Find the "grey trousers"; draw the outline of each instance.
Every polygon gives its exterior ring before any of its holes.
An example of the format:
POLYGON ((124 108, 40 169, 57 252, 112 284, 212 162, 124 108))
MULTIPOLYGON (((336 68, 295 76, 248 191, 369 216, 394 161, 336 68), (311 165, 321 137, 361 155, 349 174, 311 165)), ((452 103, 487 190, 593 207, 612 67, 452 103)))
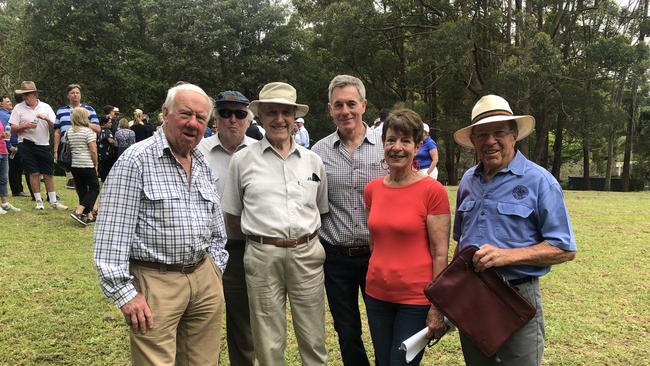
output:
POLYGON ((537 310, 535 317, 532 319, 520 329, 499 349, 495 355, 489 358, 483 355, 473 344, 471 340, 460 333, 460 339, 466 366, 540 366, 541 364, 544 347, 544 320, 540 287, 539 286, 539 280, 536 278, 529 282, 514 286, 519 290, 520 294, 530 302, 537 310))

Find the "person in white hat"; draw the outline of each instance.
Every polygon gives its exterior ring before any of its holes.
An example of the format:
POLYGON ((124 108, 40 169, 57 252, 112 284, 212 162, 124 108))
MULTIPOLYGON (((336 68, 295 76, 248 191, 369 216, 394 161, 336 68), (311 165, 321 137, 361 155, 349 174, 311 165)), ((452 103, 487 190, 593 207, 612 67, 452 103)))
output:
POLYGON ((304 126, 305 122, 303 118, 301 117, 296 119, 296 123, 297 129, 295 136, 295 139, 298 144, 306 148, 309 148, 310 144, 310 140, 308 131, 307 130, 304 126))
POLYGON ((23 167, 26 173, 30 175, 30 182, 33 192, 37 210, 43 210, 44 206, 40 190, 40 175, 43 175, 51 209, 67 210, 67 207, 58 201, 53 177, 54 171, 54 159, 49 141, 50 137, 49 130, 53 128, 56 116, 50 105, 39 100, 38 89, 33 81, 22 81, 20 89, 15 90, 15 94, 22 94, 23 102, 17 104, 13 110, 10 118, 11 132, 18 135, 19 148, 23 161, 23 167))
POLYGON ((457 252, 468 246, 480 246, 473 259, 475 270, 480 271, 493 267, 537 309, 536 316, 520 329, 490 358, 484 356, 461 331, 460 338, 466 365, 487 365, 515 366, 540 365, 544 347, 544 321, 539 282, 538 278, 548 273, 552 265, 572 260, 575 256, 577 246, 560 185, 548 171, 527 159, 515 146, 516 142, 528 136, 533 130, 535 119, 529 115, 514 115, 508 103, 504 98, 494 95, 488 95, 481 98, 473 107, 471 125, 454 132, 454 139, 458 144, 475 150, 480 162, 465 173, 458 188, 453 237, 458 243, 457 252))
POLYGON ((290 299, 293 322, 302 365, 326 365, 324 290, 323 264, 325 253, 317 234, 321 225, 320 216, 328 212, 327 178, 321 158, 313 152, 295 143, 292 134, 295 118, 304 116, 309 110, 308 106, 296 103, 296 91, 290 84, 273 82, 263 86, 258 99, 251 102, 249 108, 260 120, 266 132, 263 139, 234 154, 231 160, 222 201, 230 234, 240 231, 245 235, 244 269, 248 291, 251 323, 255 353, 260 366, 285 364, 286 332, 286 297, 290 299))
POLYGON ((437 166, 438 160, 438 155, 437 144, 430 136, 430 129, 427 123, 423 123, 424 137, 421 145, 415 157, 419 168, 424 174, 432 177, 432 178, 437 180, 438 172, 437 166))

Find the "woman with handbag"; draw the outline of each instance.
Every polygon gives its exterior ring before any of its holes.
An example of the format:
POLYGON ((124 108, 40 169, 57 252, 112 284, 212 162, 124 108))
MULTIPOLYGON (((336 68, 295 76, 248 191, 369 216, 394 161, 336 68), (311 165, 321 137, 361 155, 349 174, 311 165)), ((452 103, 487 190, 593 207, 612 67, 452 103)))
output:
POLYGON ((89 116, 88 111, 84 108, 75 108, 72 112, 72 126, 66 135, 67 139, 72 155, 71 171, 76 183, 76 190, 79 200, 79 204, 74 211, 70 214, 73 219, 85 226, 90 222, 94 222, 95 219, 92 210, 99 193, 99 184, 97 176, 98 163, 97 146, 97 136, 95 132, 89 128, 89 116))
MULTIPOLYGON (((401 342, 424 328, 429 327, 428 337, 440 338, 446 330, 442 313, 428 301, 423 292, 424 287, 446 267, 448 256, 450 217, 449 203, 445 189, 440 183, 418 170, 414 159, 423 138, 423 123, 419 115, 411 109, 394 110, 386 119, 382 127, 382 139, 385 153, 382 163, 388 166, 389 175, 375 179, 366 186, 364 196, 371 238, 370 242, 371 254, 366 280, 365 301, 369 325, 375 353, 376 365, 406 365, 405 353, 399 349, 401 342)), ((418 365, 423 357, 421 352, 409 365, 418 365)))

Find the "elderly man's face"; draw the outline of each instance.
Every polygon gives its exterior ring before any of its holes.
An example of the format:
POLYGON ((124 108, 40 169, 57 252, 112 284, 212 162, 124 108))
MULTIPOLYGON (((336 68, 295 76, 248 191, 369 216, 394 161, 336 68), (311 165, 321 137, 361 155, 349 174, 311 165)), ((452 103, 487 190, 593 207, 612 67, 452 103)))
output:
POLYGON ((515 146, 517 135, 515 131, 511 129, 510 121, 502 121, 500 122, 490 123, 483 125, 478 125, 473 128, 470 137, 479 158, 482 163, 487 174, 493 174, 504 168, 514 159, 515 153, 515 146))
POLYGON ((176 153, 182 155, 187 155, 201 140, 204 134, 209 119, 210 105, 208 99, 203 95, 197 92, 188 90, 181 90, 177 92, 174 103, 171 109, 163 108, 163 114, 165 121, 165 135, 172 150, 176 153))
POLYGON ((23 100, 27 105, 31 107, 35 107, 38 103, 38 93, 36 92, 31 92, 23 94, 23 100))
POLYGON ((292 133, 295 120, 296 107, 290 105, 271 103, 264 103, 259 105, 260 119, 262 126, 266 131, 266 138, 272 143, 280 143, 290 141, 292 137, 292 133))
POLYGON ((352 85, 347 85, 343 87, 334 88, 332 91, 331 101, 328 105, 331 117, 332 117, 338 129, 354 129, 362 124, 363 114, 365 113, 367 101, 361 101, 359 93, 356 87, 352 85))
POLYGON ((221 140, 224 138, 236 141, 242 141, 249 123, 247 116, 248 112, 247 108, 245 105, 237 103, 229 103, 217 106, 216 127, 221 140))

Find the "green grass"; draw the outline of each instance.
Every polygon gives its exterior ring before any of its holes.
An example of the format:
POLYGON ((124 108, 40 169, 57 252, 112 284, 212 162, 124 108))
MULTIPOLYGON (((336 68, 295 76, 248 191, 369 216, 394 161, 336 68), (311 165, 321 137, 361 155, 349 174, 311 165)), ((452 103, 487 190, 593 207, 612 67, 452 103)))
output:
MULTIPOLYGON (((33 203, 25 198, 15 198, 11 203, 23 209, 21 213, 0 215, 0 365, 126 365, 130 364, 128 334, 119 310, 102 296, 92 261, 92 227, 82 227, 68 216, 69 212, 35 211, 33 203)), ((554 267, 553 271, 542 279, 547 343, 544 359, 544 365, 650 365, 650 282, 647 278, 650 267, 650 193, 613 193, 568 191, 566 197, 580 251, 575 261, 554 267)), ((423 365, 463 365, 457 334, 452 334, 433 347, 427 349, 423 365)), ((328 314, 327 334, 330 365, 341 365, 337 339, 328 314)), ((300 365, 296 342, 289 325, 290 334, 287 350, 287 365, 300 365)), ((72 207, 77 201, 74 191, 58 189, 63 202, 72 207)), ((222 344, 222 363, 228 365, 225 338, 222 344)), ((372 347, 366 326, 364 334, 368 351, 372 356, 372 347)), ((450 201, 455 201, 455 187, 449 187, 450 201)), ((63 180, 57 177, 57 187, 63 187, 63 180)))

